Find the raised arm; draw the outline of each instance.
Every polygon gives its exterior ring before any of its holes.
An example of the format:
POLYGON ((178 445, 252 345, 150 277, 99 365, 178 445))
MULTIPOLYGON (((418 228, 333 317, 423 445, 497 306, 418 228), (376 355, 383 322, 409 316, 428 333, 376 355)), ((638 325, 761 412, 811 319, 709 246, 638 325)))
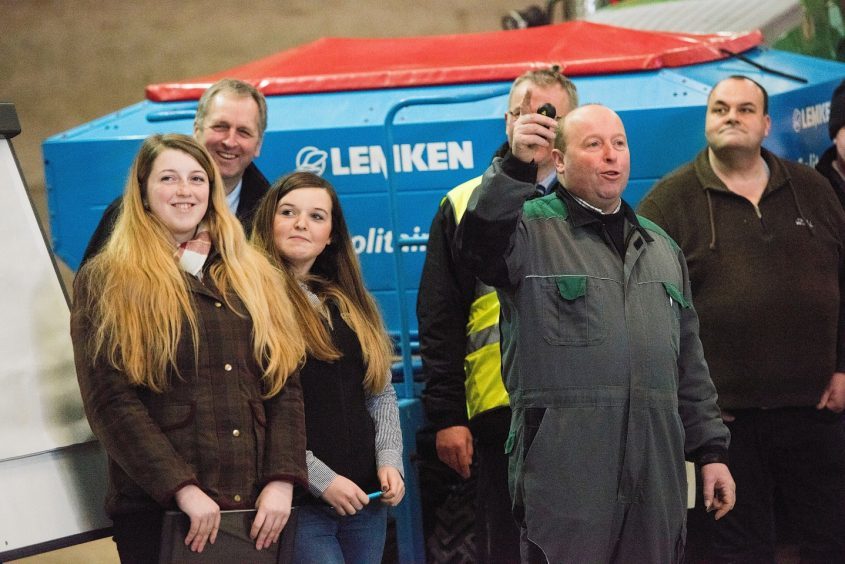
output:
POLYGON ((553 145, 557 122, 553 119, 530 111, 531 94, 529 89, 521 103, 521 113, 514 126, 512 148, 503 158, 496 158, 483 176, 481 186, 473 193, 465 213, 459 224, 454 244, 454 250, 457 260, 462 261, 483 281, 492 286, 500 287, 514 285, 518 279, 520 267, 520 253, 515 251, 523 204, 535 191, 537 168, 534 157, 539 148, 553 145))

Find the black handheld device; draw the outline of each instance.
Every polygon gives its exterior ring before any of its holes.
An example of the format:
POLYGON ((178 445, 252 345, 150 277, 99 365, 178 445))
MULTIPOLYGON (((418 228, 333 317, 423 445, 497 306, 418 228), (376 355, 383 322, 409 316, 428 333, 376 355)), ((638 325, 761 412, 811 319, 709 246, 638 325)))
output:
POLYGON ((550 103, 546 103, 541 106, 537 111, 537 113, 545 116, 551 118, 556 118, 556 110, 554 106, 550 103))

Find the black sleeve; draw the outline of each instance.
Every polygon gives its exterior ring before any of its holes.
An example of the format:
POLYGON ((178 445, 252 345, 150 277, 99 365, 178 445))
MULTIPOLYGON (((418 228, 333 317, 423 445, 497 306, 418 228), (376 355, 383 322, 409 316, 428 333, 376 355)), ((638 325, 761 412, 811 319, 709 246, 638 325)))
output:
POLYGON ((426 378, 426 385, 422 393, 422 400, 427 418, 436 430, 458 425, 467 425, 464 361, 466 346, 466 325, 473 296, 475 277, 470 272, 454 262, 451 253, 451 243, 456 227, 455 216, 450 201, 444 200, 432 221, 418 295, 417 307, 420 341, 420 353, 426 378))
POLYGON ((105 210, 86 248, 81 262, 78 268, 81 268, 87 261, 100 252, 107 242, 110 237, 121 208, 122 197, 117 197, 105 210))
MULTIPOLYGON (((835 188, 831 191, 825 189, 833 184, 825 177, 812 171, 806 183, 823 187, 819 189, 819 216, 827 215, 826 224, 830 225, 831 235, 839 244, 839 309, 835 372, 845 372, 845 210, 836 204, 841 191, 835 188)), ((831 174, 837 174, 834 170, 831 174)))
POLYGON ((507 287, 512 283, 508 265, 506 261, 512 249, 521 218, 523 203, 535 192, 536 164, 521 162, 509 152, 502 158, 496 158, 483 176, 481 186, 474 191, 453 241, 453 251, 457 260, 461 261, 485 283, 497 287, 507 287))

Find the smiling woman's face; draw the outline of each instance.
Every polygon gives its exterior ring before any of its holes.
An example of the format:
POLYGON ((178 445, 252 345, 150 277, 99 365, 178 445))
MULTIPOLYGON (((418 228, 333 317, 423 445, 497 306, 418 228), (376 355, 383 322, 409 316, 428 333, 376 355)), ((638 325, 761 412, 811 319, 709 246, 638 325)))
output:
POLYGON ((331 241, 332 223, 332 203, 329 194, 325 189, 316 187, 307 187, 294 189, 281 198, 277 206, 273 227, 274 241, 276 248, 291 265, 298 276, 304 276, 309 272, 316 259, 331 241))
POLYGON ((146 197, 150 212, 164 224, 177 244, 190 240, 194 235, 199 224, 206 215, 210 192, 209 178, 202 166, 191 156, 177 149, 165 149, 154 161, 150 175, 147 181, 146 197))

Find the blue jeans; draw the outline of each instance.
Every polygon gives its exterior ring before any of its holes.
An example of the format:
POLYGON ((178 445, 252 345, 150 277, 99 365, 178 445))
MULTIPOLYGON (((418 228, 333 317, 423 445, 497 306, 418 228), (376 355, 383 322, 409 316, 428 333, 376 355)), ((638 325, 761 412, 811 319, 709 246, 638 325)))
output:
POLYGON ((298 519, 294 562, 298 564, 372 564, 381 562, 386 537, 387 507, 378 501, 371 501, 362 511, 350 516, 340 516, 332 508, 321 505, 305 505, 298 508, 298 519))

